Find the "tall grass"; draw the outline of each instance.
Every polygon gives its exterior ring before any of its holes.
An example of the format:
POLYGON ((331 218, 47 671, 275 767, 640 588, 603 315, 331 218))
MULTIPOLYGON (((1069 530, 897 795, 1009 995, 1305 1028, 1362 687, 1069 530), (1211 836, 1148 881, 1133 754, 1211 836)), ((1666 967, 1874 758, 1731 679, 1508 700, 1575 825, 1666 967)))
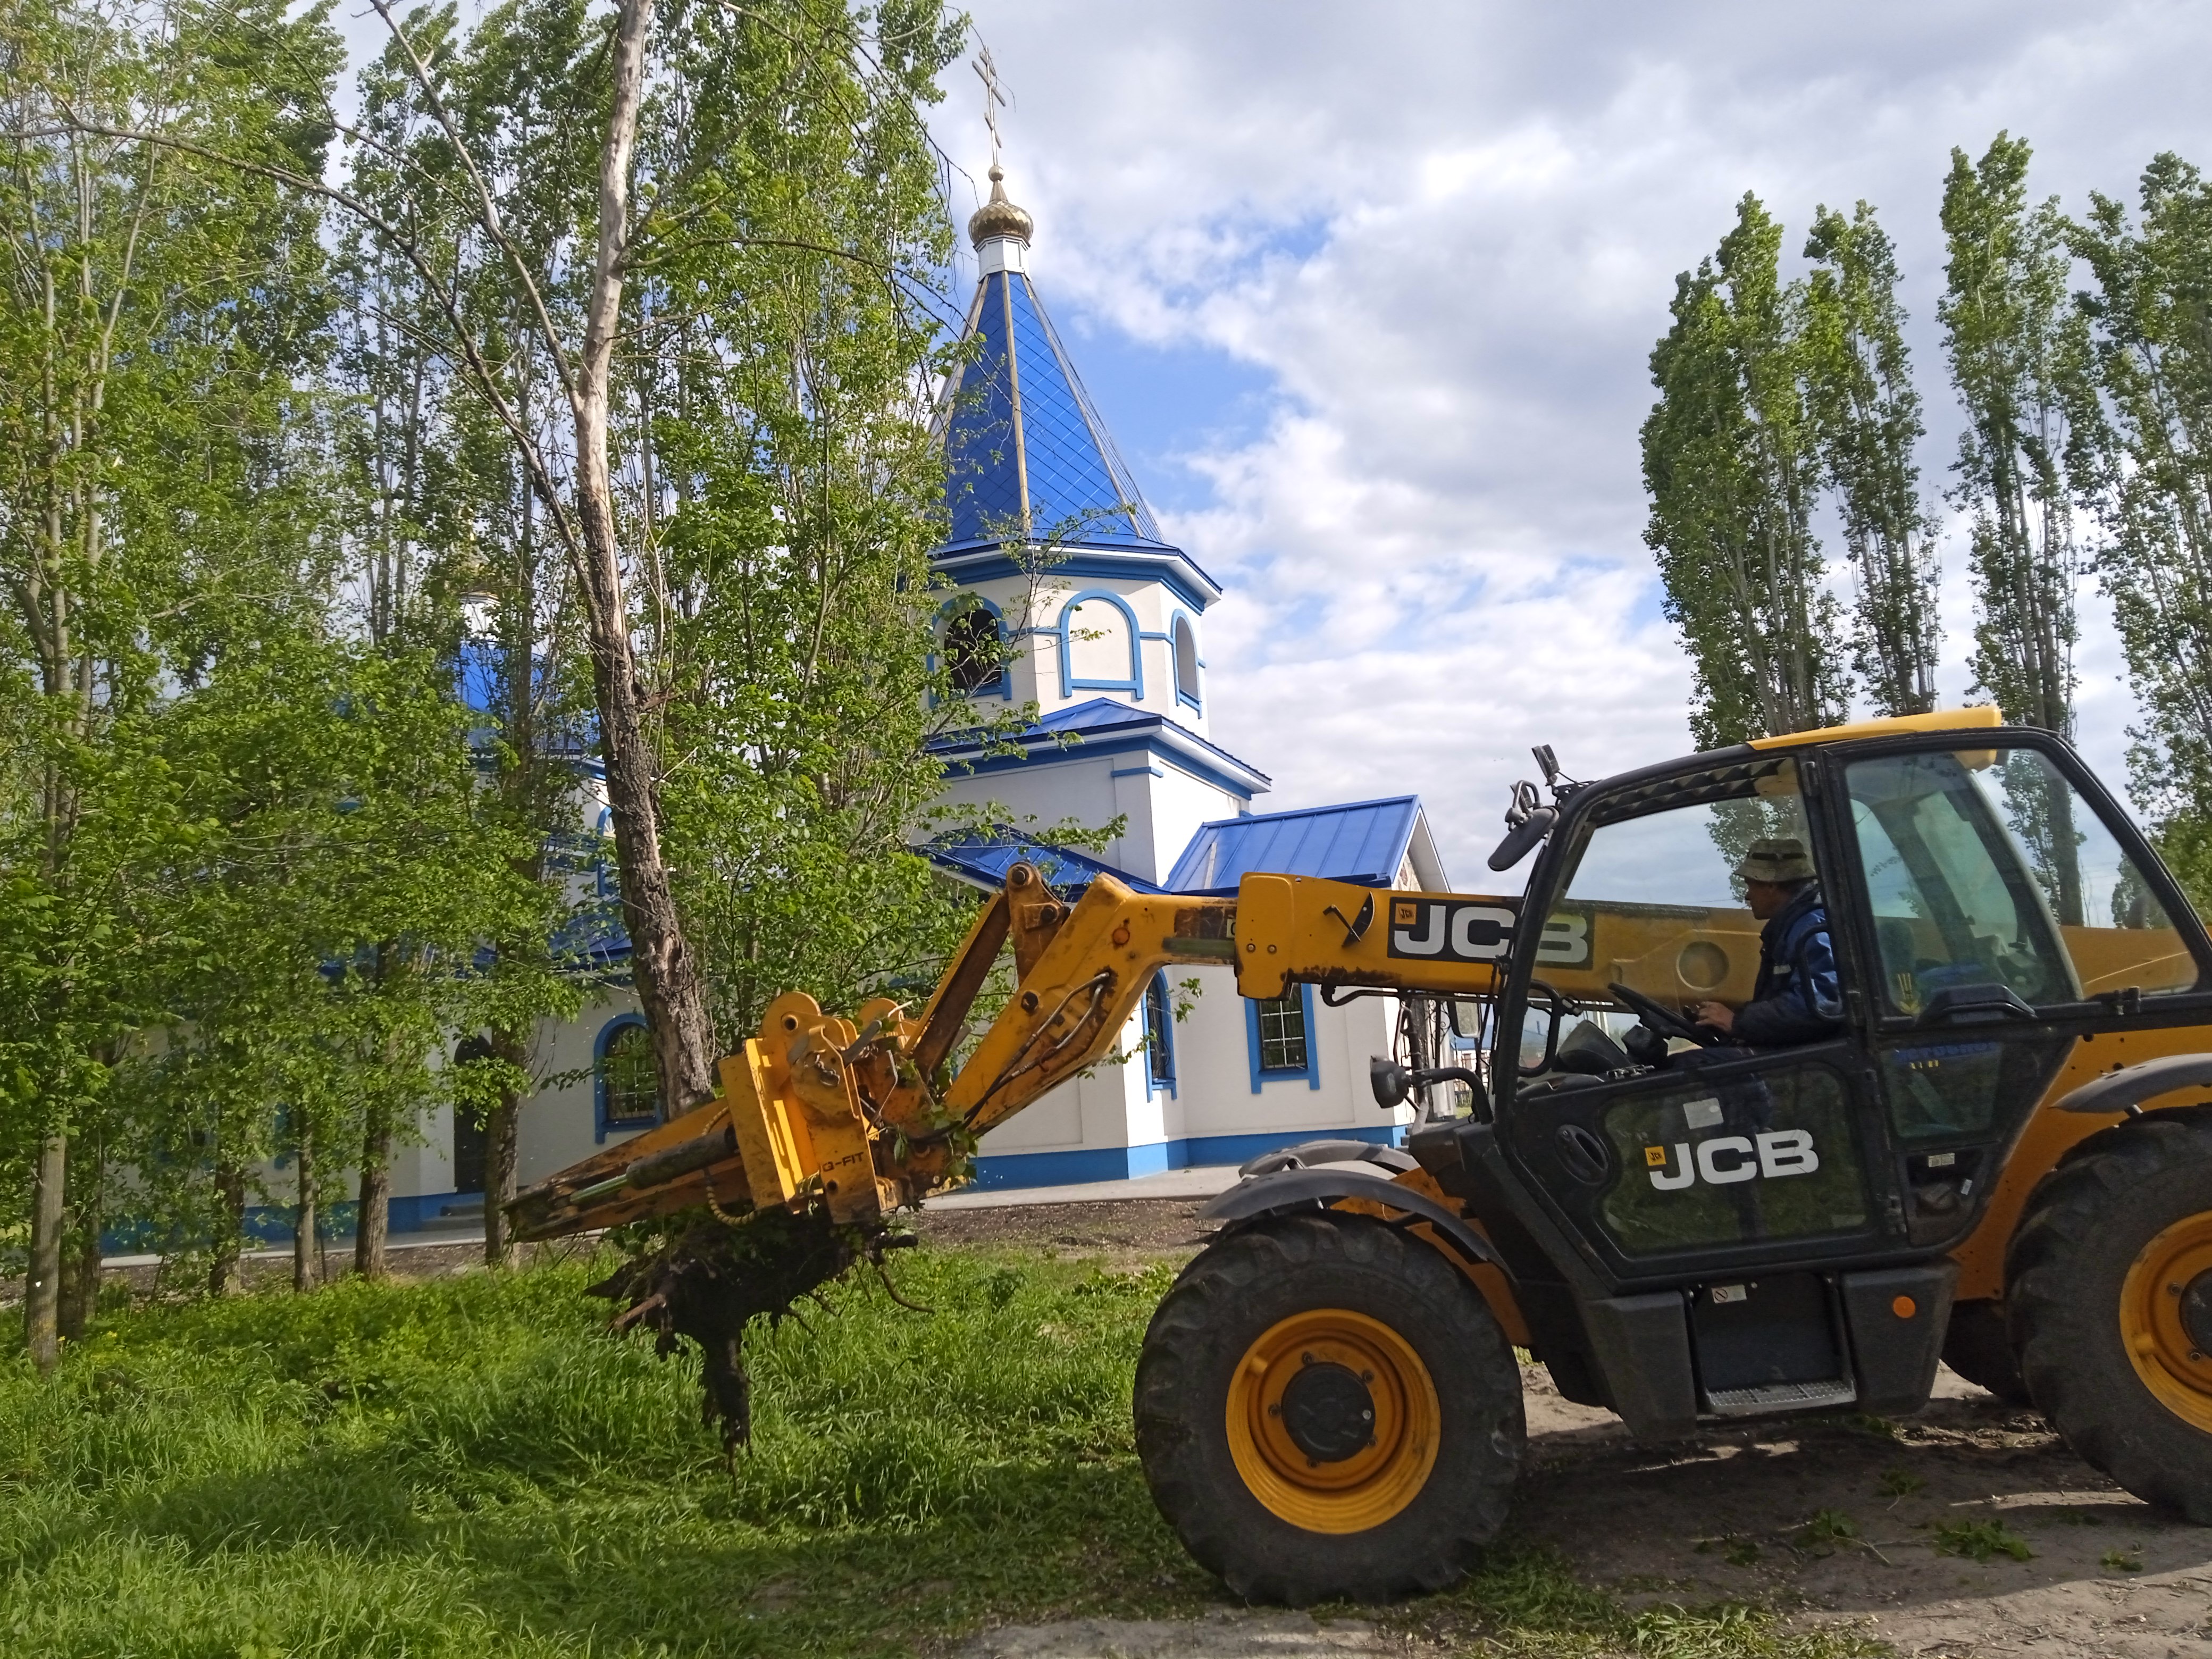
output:
MULTIPOLYGON (((754 1340, 755 1445, 727 1468, 700 1415, 695 1364, 656 1360, 647 1340, 610 1338, 583 1264, 406 1286, 345 1283, 301 1298, 279 1294, 127 1315, 95 1334, 43 1383, 12 1359, 0 1371, 0 1655, 191 1657, 885 1654, 993 1619, 1192 1611, 1219 1595, 1156 1518, 1131 1450, 1127 1401, 1138 1340, 1169 1273, 1102 1274, 1066 1263, 919 1251, 898 1262, 900 1292, 933 1311, 906 1312, 865 1281, 831 1292, 831 1309, 754 1340)), ((1633 1620, 1544 1557, 1504 1553, 1459 1593, 1409 1615, 1519 1651, 1736 1655, 1840 1651, 1737 1610, 1633 1620)))
POLYGON ((995 1605, 1082 1607, 1127 1594, 1133 1581, 1197 1596, 1206 1589, 1153 1516, 1129 1454, 1126 1404, 1135 1345, 1164 1280, 917 1252, 899 1262, 900 1293, 934 1311, 908 1313, 866 1283, 833 1291, 830 1310, 753 1340, 756 1443, 728 1468, 700 1418, 696 1365, 657 1360, 647 1339, 611 1339, 582 1265, 403 1286, 346 1283, 306 1297, 272 1295, 130 1315, 94 1335, 45 1384, 16 1364, 0 1374, 0 1652, 152 1656, 857 1653, 976 1619, 995 1605))

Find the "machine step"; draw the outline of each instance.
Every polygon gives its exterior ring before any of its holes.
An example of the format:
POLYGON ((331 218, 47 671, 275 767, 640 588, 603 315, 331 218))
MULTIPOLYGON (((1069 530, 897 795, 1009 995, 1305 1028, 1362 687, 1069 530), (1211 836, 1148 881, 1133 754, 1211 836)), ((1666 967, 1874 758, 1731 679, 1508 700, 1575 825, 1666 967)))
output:
POLYGON ((1719 1416, 1748 1416, 1779 1411, 1825 1408, 1856 1403, 1857 1394, 1855 1383, 1848 1377, 1807 1382, 1784 1382, 1710 1391, 1706 1397, 1709 1410, 1719 1416))

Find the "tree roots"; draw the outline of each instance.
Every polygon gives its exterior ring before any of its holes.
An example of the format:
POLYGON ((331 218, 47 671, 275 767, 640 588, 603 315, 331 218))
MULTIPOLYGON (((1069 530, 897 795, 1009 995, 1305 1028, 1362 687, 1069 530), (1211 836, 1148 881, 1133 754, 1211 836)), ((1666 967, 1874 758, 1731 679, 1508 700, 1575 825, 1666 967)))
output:
POLYGON ((702 1352, 703 1420, 719 1424, 726 1456, 750 1441, 750 1384, 741 1348, 745 1327, 755 1316, 766 1316, 773 1323, 795 1313, 795 1306, 864 1260, 881 1269, 884 1251, 913 1242, 882 1226, 836 1223, 819 1208, 797 1214, 778 1208, 751 1213, 735 1226, 707 1215, 665 1237, 654 1248, 627 1261, 590 1293, 627 1304, 612 1322, 617 1332, 643 1325, 657 1333, 656 1351, 665 1358, 678 1351, 684 1338, 696 1343, 702 1352))

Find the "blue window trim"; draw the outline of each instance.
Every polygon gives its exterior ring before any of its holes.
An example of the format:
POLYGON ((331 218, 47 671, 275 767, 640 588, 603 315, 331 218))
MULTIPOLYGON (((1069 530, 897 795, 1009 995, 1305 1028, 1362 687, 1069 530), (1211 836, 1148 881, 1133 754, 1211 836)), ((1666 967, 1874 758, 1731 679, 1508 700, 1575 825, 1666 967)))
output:
POLYGON ((1260 1094, 1265 1083, 1287 1081, 1303 1078, 1310 1090, 1320 1090, 1318 1034, 1315 1020, 1313 987, 1302 983, 1298 988, 1306 1033, 1307 1065, 1303 1070, 1262 1069, 1258 1000, 1244 998, 1251 1092, 1260 1094))
POLYGON ((1152 1099, 1157 1088, 1174 1096, 1176 1092, 1176 1073, 1172 992, 1164 969, 1157 971, 1139 1006, 1144 1012, 1147 1041, 1143 1066, 1146 1099, 1152 1099), (1154 1052, 1149 1041, 1151 1031, 1151 998, 1156 994, 1162 998, 1165 1016, 1162 1023, 1162 1041, 1158 1053, 1154 1052))
POLYGON ((1198 655, 1197 632, 1194 623, 1187 611, 1178 606, 1171 611, 1165 636, 1169 647, 1170 683, 1174 688, 1177 702, 1201 714, 1204 662, 1198 655), (1176 634, 1178 624, 1189 629, 1192 639, 1194 664, 1199 673, 1199 690, 1194 692, 1186 692, 1181 683, 1179 655, 1176 642, 1176 634))
POLYGON ((605 1024, 595 1036, 593 1051, 594 1142, 604 1143, 610 1134, 651 1127, 659 1121, 657 1116, 617 1119, 609 1118, 604 1062, 608 1047, 619 1031, 629 1027, 646 1028, 647 1023, 641 1015, 633 1012, 618 1015, 605 1024))
POLYGON ((1079 690, 1126 690, 1139 703, 1144 699, 1140 629, 1133 611, 1122 597, 1108 590, 1097 589, 1079 592, 1062 606, 1054 630, 1058 642, 1061 696, 1066 696, 1079 690), (1118 680, 1078 678, 1072 674, 1070 632, 1073 611, 1084 604, 1094 601, 1107 601, 1121 612, 1128 628, 1129 678, 1118 680))
MULTIPOLYGON (((993 602, 981 594, 967 594, 947 601, 939 610, 935 628, 935 640, 941 642, 944 630, 956 614, 971 608, 963 599, 973 601, 973 607, 988 611, 994 618, 1002 648, 1007 641, 1004 611, 993 602)), ((1011 659, 1002 660, 997 683, 965 695, 965 700, 988 698, 1012 700, 1011 659)), ((933 674, 938 671, 941 659, 934 644, 927 657, 927 668, 933 674)), ((933 693, 931 698, 933 708, 944 701, 933 693)))

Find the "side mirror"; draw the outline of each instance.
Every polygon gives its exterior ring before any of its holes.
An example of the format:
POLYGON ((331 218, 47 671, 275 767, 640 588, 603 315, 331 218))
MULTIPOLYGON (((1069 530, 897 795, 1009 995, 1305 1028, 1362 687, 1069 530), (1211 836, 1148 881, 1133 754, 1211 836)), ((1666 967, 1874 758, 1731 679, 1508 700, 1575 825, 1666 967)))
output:
POLYGON ((1384 1057, 1370 1057, 1370 1086, 1377 1105, 1386 1109, 1404 1103, 1411 1091, 1412 1082, 1407 1069, 1384 1057))
POLYGON ((1512 827, 1488 859, 1488 866, 1494 872, 1510 871, 1547 836, 1559 815, 1553 807, 1540 806, 1532 809, 1519 823, 1512 827))

